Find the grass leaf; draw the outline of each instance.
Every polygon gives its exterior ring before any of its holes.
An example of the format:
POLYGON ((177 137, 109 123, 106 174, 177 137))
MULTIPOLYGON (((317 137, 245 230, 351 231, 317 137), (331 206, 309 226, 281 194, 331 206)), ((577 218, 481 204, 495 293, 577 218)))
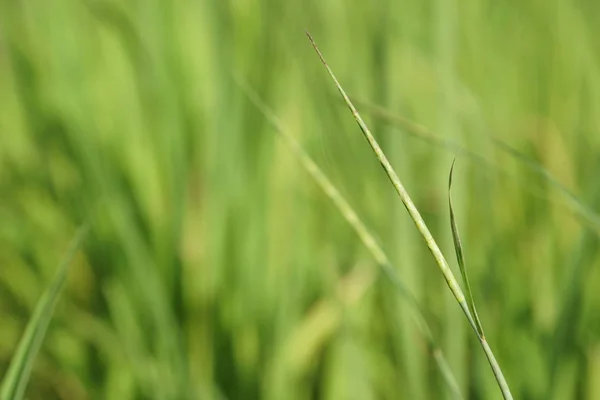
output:
POLYGON ((46 290, 38 302, 17 347, 1 386, 0 395, 0 400, 19 400, 23 398, 33 364, 41 346, 54 311, 55 306, 66 282, 70 264, 89 228, 86 223, 79 230, 71 242, 52 283, 46 290))
POLYGON ((475 321, 478 332, 481 337, 484 337, 482 325, 477 314, 469 281, 465 265, 461 239, 459 233, 452 204, 451 191, 454 166, 456 160, 454 160, 451 167, 449 175, 448 191, 448 195, 451 227, 453 239, 457 260, 462 277, 466 292, 467 303, 475 321))

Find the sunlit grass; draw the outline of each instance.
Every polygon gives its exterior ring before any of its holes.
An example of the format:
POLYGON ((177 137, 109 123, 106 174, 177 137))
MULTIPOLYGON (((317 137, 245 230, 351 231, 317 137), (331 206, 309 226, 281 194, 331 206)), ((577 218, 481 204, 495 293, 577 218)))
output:
MULTIPOLYGON (((447 174, 453 158, 457 157, 452 200, 477 312, 515 398, 598 399, 600 286, 597 217, 600 213, 599 136, 598 7, 595 2, 499 2, 490 0, 455 2, 295 2, 202 0, 197 2, 63 1, 3 2, 0 9, 0 372, 3 378, 38 300, 50 282, 73 229, 101 198, 103 202, 85 245, 85 262, 72 269, 32 369, 25 396, 32 399, 249 398, 281 399, 398 398, 399 387, 411 398, 439 399, 450 393, 436 364, 442 352, 464 398, 499 398, 498 387, 486 361, 427 250, 384 173, 352 121, 303 35, 304 27, 316 36, 323 52, 364 116, 445 255, 454 254, 448 211, 447 174), (231 78, 232 70, 246 80, 354 212, 376 246, 370 250, 324 192, 231 78), (378 246, 419 305, 440 353, 414 321, 412 307, 376 270, 378 246)), ((461 270, 447 257, 455 277, 461 270)))

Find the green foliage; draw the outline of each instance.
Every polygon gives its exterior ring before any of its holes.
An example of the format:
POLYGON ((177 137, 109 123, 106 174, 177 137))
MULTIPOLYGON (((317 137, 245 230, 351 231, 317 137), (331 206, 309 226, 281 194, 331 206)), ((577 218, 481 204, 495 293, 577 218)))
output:
POLYGON ((34 361, 41 346, 57 302, 65 285, 71 261, 79 247, 89 227, 84 226, 76 235, 68 249, 65 257, 60 265, 53 281, 38 302, 16 349, 15 354, 0 385, 0 399, 5 400, 19 400, 23 398, 34 361))
POLYGON ((489 342, 516 398, 547 399, 600 398, 600 284, 598 243, 600 126, 599 7, 595 1, 395 1, 153 0, 27 0, 0 3, 0 377, 4 377, 38 301, 55 274, 55 265, 76 227, 100 201, 85 247, 85 262, 74 264, 32 368, 25 395, 29 399, 372 399, 436 399, 450 396, 444 377, 450 372, 465 398, 499 398, 498 388, 484 355, 417 232, 307 42, 302 30, 309 30, 353 99, 405 186, 444 255, 454 252, 447 205, 448 165, 459 156, 451 202, 464 246, 472 293, 489 342), (415 308, 377 268, 379 262, 328 196, 275 134, 264 113, 251 104, 232 76, 248 82, 306 154, 334 186, 388 260, 394 276, 409 289, 432 336, 415 319, 415 308), (411 123, 401 125, 364 104, 411 123), (426 135, 409 134, 412 126, 426 135))
MULTIPOLYGON (((505 378, 492 351, 486 341, 475 308, 465 268, 460 240, 454 217, 451 199, 449 201, 452 232, 460 268, 467 290, 469 298, 465 297, 444 256, 417 208, 401 182, 397 174, 375 138, 360 115, 331 70, 310 34, 307 31, 307 36, 336 86, 357 123, 402 201, 416 227, 430 251, 449 288, 476 334, 489 361, 504 398, 512 400, 512 395, 505 378)), ((451 188, 452 168, 450 173, 449 188, 451 188)))

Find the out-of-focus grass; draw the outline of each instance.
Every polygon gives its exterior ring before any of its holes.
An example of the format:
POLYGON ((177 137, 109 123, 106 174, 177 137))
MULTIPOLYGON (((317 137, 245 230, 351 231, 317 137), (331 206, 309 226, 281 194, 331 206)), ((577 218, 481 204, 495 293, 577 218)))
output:
POLYGON ((47 329, 54 313, 54 309, 66 282, 71 262, 90 227, 84 224, 78 231, 57 270, 55 278, 36 304, 34 311, 18 344, 14 355, 11 360, 8 368, 0 384, 0 398, 4 400, 19 400, 23 399, 33 365, 46 334, 47 329))
MULTIPOLYGON (((584 214, 566 213, 557 186, 489 141, 489 131, 550 174, 589 211, 599 214, 600 123, 599 6, 593 1, 376 1, 370 2, 184 1, 27 0, 0 4, 0 370, 3 375, 36 302, 49 281, 74 227, 102 200, 86 246, 86 264, 74 269, 33 371, 26 397, 33 399, 332 398, 441 398, 445 390, 423 338, 391 288, 379 279, 356 303, 344 300, 353 282, 371 279, 369 275, 347 273, 372 260, 342 218, 271 133, 267 122, 246 100, 232 80, 232 70, 245 77, 274 108, 284 124, 330 177, 376 235, 418 300, 442 323, 433 327, 462 390, 471 398, 498 398, 495 381, 466 325, 451 314, 457 308, 400 204, 343 106, 323 88, 330 87, 302 32, 309 27, 349 92, 417 122, 506 172, 494 175, 477 163, 460 163, 453 200, 479 315, 516 399, 600 398, 600 309, 598 237, 584 214), (321 335, 334 325, 334 335, 321 335)), ((369 122, 446 254, 453 252, 446 202, 446 178, 454 151, 401 135, 374 118, 369 122)))

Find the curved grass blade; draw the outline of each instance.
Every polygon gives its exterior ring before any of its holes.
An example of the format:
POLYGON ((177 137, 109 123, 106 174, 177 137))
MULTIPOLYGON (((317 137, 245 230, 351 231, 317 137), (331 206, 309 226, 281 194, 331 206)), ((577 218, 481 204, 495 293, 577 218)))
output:
POLYGON ((71 261, 76 253, 89 229, 89 225, 85 224, 80 228, 71 242, 52 283, 46 290, 38 302, 22 336, 3 380, 0 392, 0 400, 22 400, 34 361, 41 346, 60 294, 65 285, 71 261))
POLYGON ((371 254, 382 271, 387 277, 399 293, 407 302, 411 306, 412 316, 419 330, 425 338, 444 381, 455 399, 463 399, 456 379, 449 366, 442 350, 435 341, 432 332, 425 316, 425 312, 415 297, 398 276, 395 269, 387 255, 351 206, 329 179, 291 134, 286 131, 275 115, 259 97, 244 81, 236 77, 236 81, 253 104, 273 127, 288 148, 299 161, 302 166, 333 203, 344 218, 355 231, 363 244, 371 254))
POLYGON ((482 338, 484 335, 482 325, 477 314, 471 289, 465 265, 461 239, 459 233, 452 204, 451 190, 452 184, 453 172, 456 160, 453 160, 449 175, 448 192, 450 219, 453 241, 456 253, 457 260, 462 277, 466 292, 467 303, 475 321, 478 333, 482 338))
POLYGON ((504 398, 512 400, 513 398, 503 373, 485 337, 479 335, 477 327, 463 293, 446 260, 419 212, 381 148, 335 76, 310 34, 306 33, 312 45, 354 117, 362 132, 381 164, 402 201, 410 216, 433 256, 450 289, 478 338, 491 367, 500 389, 504 398))

